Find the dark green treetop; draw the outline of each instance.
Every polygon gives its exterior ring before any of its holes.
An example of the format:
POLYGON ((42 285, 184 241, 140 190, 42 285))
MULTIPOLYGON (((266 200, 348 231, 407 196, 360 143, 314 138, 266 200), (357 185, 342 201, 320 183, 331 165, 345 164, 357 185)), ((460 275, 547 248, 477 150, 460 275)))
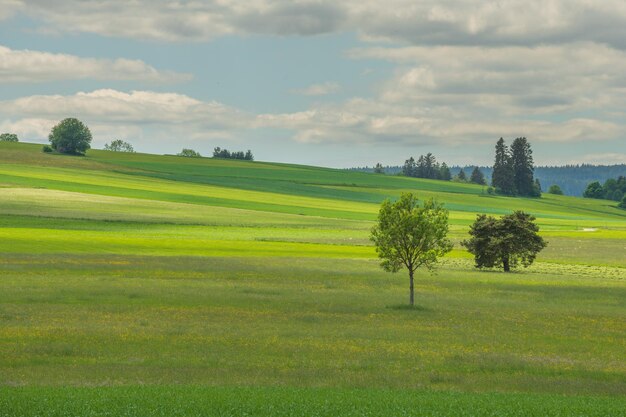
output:
POLYGON ((483 214, 479 214, 475 222, 471 225, 469 234, 471 238, 461 243, 475 256, 475 265, 479 268, 486 268, 501 267, 506 273, 521 263, 526 268, 533 263, 537 255, 547 244, 539 234, 539 227, 534 223, 535 217, 522 211, 516 211, 511 214, 503 216, 499 219, 483 214))
POLYGON ((19 142, 18 136, 16 134, 8 133, 3 133, 1 134, 0 135, 0 142, 19 142))
POLYGON ((53 127, 49 136, 49 140, 53 149, 61 153, 80 155, 84 154, 90 148, 90 144, 92 140, 92 136, 88 127, 78 119, 74 118, 66 118, 53 127))

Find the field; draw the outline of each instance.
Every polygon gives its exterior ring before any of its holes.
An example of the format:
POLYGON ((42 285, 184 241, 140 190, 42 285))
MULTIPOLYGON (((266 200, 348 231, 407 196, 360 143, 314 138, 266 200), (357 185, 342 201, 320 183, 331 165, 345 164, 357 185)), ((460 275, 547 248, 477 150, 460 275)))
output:
POLYGON ((305 415, 503 415, 624 415, 626 400, 626 211, 616 208, 614 202, 545 195, 540 200, 489 196, 484 187, 291 165, 91 151, 84 158, 41 153, 41 145, 0 143, 0 416, 305 415), (443 261, 436 276, 418 272, 415 309, 407 309, 408 279, 404 273, 390 274, 381 270, 368 237, 381 201, 407 191, 441 200, 450 211, 451 233, 456 248, 443 261), (548 245, 533 267, 513 273, 474 270, 471 257, 458 245, 477 213, 503 214, 521 208, 535 215, 548 245))

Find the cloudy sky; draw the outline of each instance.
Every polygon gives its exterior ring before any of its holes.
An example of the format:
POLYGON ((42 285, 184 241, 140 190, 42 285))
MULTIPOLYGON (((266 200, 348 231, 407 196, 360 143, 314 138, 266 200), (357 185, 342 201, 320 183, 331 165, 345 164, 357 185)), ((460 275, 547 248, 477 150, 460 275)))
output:
POLYGON ((51 127, 64 117, 78 117, 89 125, 94 135, 93 147, 99 148, 112 139, 127 139, 139 152, 174 153, 187 146, 209 155, 215 146, 236 150, 251 148, 258 159, 339 167, 402 163, 408 156, 431 152, 449 164, 491 164, 494 141, 526 136, 534 146, 536 163, 556 165, 575 162, 626 163, 626 2, 622 0, 529 0, 525 1, 349 0, 339 1, 228 0, 206 1, 121 0, 103 1, 67 0, 0 0, 0 132, 15 132, 24 141, 44 143, 51 127))

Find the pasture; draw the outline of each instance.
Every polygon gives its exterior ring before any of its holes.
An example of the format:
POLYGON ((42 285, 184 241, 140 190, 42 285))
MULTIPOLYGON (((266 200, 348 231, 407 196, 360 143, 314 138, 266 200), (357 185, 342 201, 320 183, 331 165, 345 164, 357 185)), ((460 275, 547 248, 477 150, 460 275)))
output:
POLYGON ((0 416, 25 415, 53 416, 112 415, 402 415, 521 415, 624 415, 626 387, 626 215, 613 202, 547 195, 538 200, 487 195, 485 187, 292 165, 92 151, 84 158, 41 153, 41 145, 0 143, 0 416), (436 197, 450 210, 451 236, 456 245, 435 276, 418 272, 415 309, 407 310, 408 280, 404 273, 390 274, 381 270, 368 237, 381 201, 411 190, 421 198, 436 197), (519 208, 534 214, 549 245, 533 267, 510 274, 475 270, 468 254, 459 245, 477 213, 503 214, 519 208))

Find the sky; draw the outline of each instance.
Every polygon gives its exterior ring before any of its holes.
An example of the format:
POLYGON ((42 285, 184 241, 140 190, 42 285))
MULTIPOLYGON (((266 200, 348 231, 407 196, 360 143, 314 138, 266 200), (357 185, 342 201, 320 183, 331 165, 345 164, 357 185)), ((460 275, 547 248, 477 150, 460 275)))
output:
POLYGON ((17 133, 21 141, 45 143, 51 128, 65 117, 77 117, 92 129, 94 149, 118 138, 129 142, 140 152, 177 154, 184 146, 209 157, 214 147, 241 150, 251 149, 258 160, 338 167, 400 165, 409 157, 432 152, 438 160, 453 165, 491 165, 494 145, 501 136, 509 142, 523 135, 531 142, 537 165, 559 165, 573 163, 626 163, 626 2, 622 0, 531 0, 523 1, 421 0, 347 0, 339 1, 229 0, 207 1, 118 0, 106 1, 64 0, 0 0, 0 132, 17 133))

